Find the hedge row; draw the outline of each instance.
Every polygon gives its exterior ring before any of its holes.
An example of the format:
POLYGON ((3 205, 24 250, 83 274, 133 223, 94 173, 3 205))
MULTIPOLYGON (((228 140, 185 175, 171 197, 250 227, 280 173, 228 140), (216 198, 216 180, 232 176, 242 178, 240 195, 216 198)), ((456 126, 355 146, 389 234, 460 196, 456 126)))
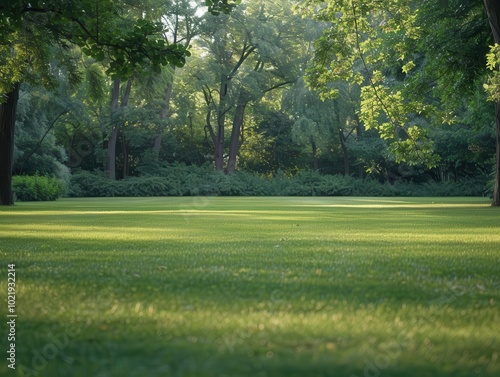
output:
POLYGON ((193 196, 197 195, 206 196, 481 196, 485 195, 484 182, 455 182, 418 184, 410 182, 400 182, 392 185, 380 183, 372 179, 361 180, 349 176, 335 175, 323 175, 310 171, 302 172, 293 177, 280 176, 270 179, 257 176, 244 172, 228 175, 203 167, 177 165, 164 169, 163 176, 152 176, 132 177, 121 180, 111 180, 99 173, 94 173, 83 171, 72 175, 69 195, 77 197, 145 196, 193 196))
POLYGON ((34 176, 13 176, 12 181, 12 187, 16 201, 52 201, 64 195, 66 191, 66 185, 60 179, 36 175, 34 176))

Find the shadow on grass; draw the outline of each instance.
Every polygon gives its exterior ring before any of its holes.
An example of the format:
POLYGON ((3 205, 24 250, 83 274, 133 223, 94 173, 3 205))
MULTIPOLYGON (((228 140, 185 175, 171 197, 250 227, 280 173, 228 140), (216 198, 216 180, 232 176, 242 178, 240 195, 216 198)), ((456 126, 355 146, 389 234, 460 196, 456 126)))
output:
MULTIPOLYGON (((5 222, 10 232, 4 232, 0 247, 15 259, 19 286, 18 364, 35 371, 16 375, 60 377, 249 376, 439 377, 499 376, 500 368, 497 362, 500 345, 498 322, 500 295, 497 238, 487 233, 496 226, 489 210, 474 212, 474 221, 465 220, 467 206, 449 209, 446 226, 440 226, 445 209, 349 209, 348 213, 329 208, 311 211, 310 207, 291 213, 247 216, 238 224, 235 211, 222 222, 212 212, 164 214, 135 213, 132 221, 121 213, 79 214, 67 218, 45 212, 17 222, 5 222), (479 228, 487 236, 477 238, 479 228)), ((108 208, 122 208, 124 201, 117 201, 108 208)), ((151 199, 148 210, 158 202, 151 199)))
MULTIPOLYGON (((19 310, 23 315, 18 352, 19 363, 37 372, 37 376, 261 376, 455 376, 497 376, 500 369, 495 360, 499 344, 498 332, 493 331, 498 313, 499 292, 496 268, 488 256, 461 259, 456 266, 476 271, 472 281, 458 275, 446 255, 396 255, 381 248, 374 259, 364 252, 346 252, 350 242, 337 242, 333 248, 323 245, 311 253, 311 241, 295 242, 292 252, 271 242, 262 244, 262 249, 247 250, 244 242, 221 242, 215 252, 212 243, 197 242, 187 249, 182 246, 183 241, 164 243, 100 241, 95 250, 85 241, 71 241, 64 244, 73 252, 69 253, 50 243, 46 249, 34 249, 30 256, 20 257, 17 272, 24 291, 19 300, 19 310)), ((47 241, 43 237, 30 240, 40 245, 47 241)), ((365 248, 373 250, 373 244, 368 243, 365 248)), ((363 250, 363 241, 356 248, 363 250)))

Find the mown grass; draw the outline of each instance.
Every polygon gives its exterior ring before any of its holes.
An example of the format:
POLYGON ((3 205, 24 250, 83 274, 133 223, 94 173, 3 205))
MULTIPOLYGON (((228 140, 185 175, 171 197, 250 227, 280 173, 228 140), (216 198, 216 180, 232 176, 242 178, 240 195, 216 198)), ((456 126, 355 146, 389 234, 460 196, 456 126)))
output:
MULTIPOLYGON (((11 208, 0 208, 0 258, 2 262, 2 298, 6 293, 7 263, 16 263, 17 285, 16 372, 8 369, 4 358, 0 371, 2 375, 23 376, 187 376, 300 376, 451 376, 500 376, 500 213, 484 199, 397 198, 208 198, 155 198, 67 199, 49 203, 21 203, 11 208)), ((7 329, 3 326, 1 344, 6 348, 7 329)))

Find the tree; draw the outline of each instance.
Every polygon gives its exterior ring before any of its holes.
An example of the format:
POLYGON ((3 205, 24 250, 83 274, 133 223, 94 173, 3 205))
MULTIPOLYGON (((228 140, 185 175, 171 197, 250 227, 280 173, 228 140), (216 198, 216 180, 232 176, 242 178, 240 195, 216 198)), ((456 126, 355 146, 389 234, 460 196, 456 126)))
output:
POLYGON ((123 8, 110 0, 72 0, 67 2, 35 0, 9 2, 0 5, 0 92, 1 96, 0 113, 0 206, 13 204, 11 184, 14 144, 15 117, 21 82, 26 80, 40 83, 50 86, 54 84, 48 62, 50 55, 50 46, 57 46, 61 49, 67 49, 70 44, 77 44, 84 54, 91 56, 98 61, 110 60, 107 73, 116 78, 128 78, 138 66, 147 64, 158 70, 163 65, 183 66, 187 52, 184 46, 175 44, 167 45, 159 33, 163 26, 141 19, 135 20, 131 27, 125 28, 120 27, 123 8))
MULTIPOLYGON (((169 44, 177 44, 189 49, 192 41, 200 32, 201 17, 198 13, 201 8, 199 1, 181 0, 175 0, 168 4, 163 1, 158 2, 154 7, 154 11, 149 15, 151 18, 162 22, 165 27, 163 34, 165 41, 169 44)), ((171 102, 173 94, 175 77, 176 66, 173 65, 167 68, 169 78, 163 90, 163 101, 160 112, 160 121, 161 125, 154 139, 153 150, 154 155, 158 158, 160 152, 162 140, 166 130, 166 127, 172 114, 171 109, 171 102)), ((210 11, 215 14, 222 12, 228 12, 237 4, 234 2, 222 2, 204 2, 210 7, 210 11)))
POLYGON ((63 85, 57 94, 40 88, 35 89, 25 84, 24 89, 20 91, 20 97, 17 109, 14 160, 13 174, 22 175, 33 175, 37 174, 60 178, 68 183, 70 174, 68 168, 63 164, 67 161, 67 156, 63 146, 58 144, 53 130, 72 112, 74 105, 72 99, 64 96, 66 91, 63 85))
POLYGON ((304 153, 304 148, 296 143, 293 139, 292 130, 294 123, 289 114, 278 106, 282 98, 277 98, 278 105, 276 107, 273 102, 269 101, 255 105, 252 109, 252 118, 255 123, 254 127, 246 125, 246 129, 245 144, 243 145, 240 153, 241 157, 240 168, 263 175, 272 176, 279 174, 292 175, 308 167, 310 161, 309 154, 304 153))
MULTIPOLYGON (((121 131, 121 124, 123 120, 122 116, 121 116, 129 101, 133 79, 129 78, 123 88, 121 79, 116 78, 113 83, 111 98, 111 105, 110 118, 112 123, 111 126, 111 131, 108 140, 108 145, 107 149, 108 153, 107 160, 107 167, 108 177, 113 180, 116 179, 116 152, 118 137, 121 131)), ((125 167, 128 159, 126 152, 122 149, 125 167)))
MULTIPOLYGON (((423 117, 433 123, 454 123, 457 108, 463 103, 460 99, 473 94, 476 81, 485 78, 485 62, 476 58, 485 55, 492 31, 498 35, 499 5, 492 1, 484 0, 484 6, 472 0, 443 1, 439 2, 414 2, 403 0, 368 2, 360 0, 316 1, 305 1, 314 10, 321 21, 330 24, 318 42, 314 64, 309 73, 309 84, 321 89, 324 97, 338 95, 330 83, 339 80, 344 80, 362 85, 360 117, 366 128, 377 129, 381 137, 389 141, 391 150, 396 156, 397 161, 413 164, 425 164, 430 167, 436 166, 438 159, 434 149, 434 144, 427 131, 419 125, 418 119, 423 117), (484 9, 486 8, 490 24, 489 36, 484 9)), ((498 186, 499 173, 497 168, 493 205, 500 205, 498 186)), ((497 131, 500 126, 497 120, 497 131)))
MULTIPOLYGON (((495 179, 493 195, 493 205, 500 206, 500 98, 494 98, 496 101, 496 142, 496 162, 495 179)), ((493 0, 484 0, 484 3, 494 41, 496 45, 500 45, 500 3, 493 0)), ((499 66, 497 62, 495 69, 498 70, 499 66)), ((496 62, 500 61, 498 58, 496 62)))
POLYGON ((257 46, 249 36, 243 32, 243 39, 238 35, 242 30, 234 25, 236 21, 227 17, 222 17, 216 20, 211 18, 204 38, 200 42, 201 48, 209 53, 209 58, 202 61, 209 65, 195 73, 195 77, 202 83, 202 89, 207 108, 206 121, 206 127, 212 140, 215 169, 221 172, 224 168, 224 150, 226 123, 227 115, 233 106, 234 92, 233 83, 236 76, 242 68, 243 63, 256 51, 257 46))
POLYGON ((298 17, 292 14, 287 2, 279 2, 271 4, 244 2, 238 11, 233 12, 230 18, 218 19, 216 23, 207 24, 210 28, 199 45, 205 52, 200 59, 199 69, 194 75, 201 83, 207 110, 206 119, 206 128, 213 146, 215 166, 220 172, 225 169, 230 174, 236 172, 237 156, 244 139, 243 127, 246 111, 251 103, 255 104, 271 92, 291 84, 297 80, 301 52, 297 45, 298 36, 303 27, 298 21, 298 17), (227 128, 231 130, 228 144, 226 138, 227 128), (225 154, 226 147, 230 150, 225 154))
POLYGON ((306 87, 303 80, 299 80, 293 88, 289 90, 284 99, 284 105, 291 113, 294 119, 293 134, 295 141, 303 145, 308 144, 311 148, 314 171, 318 170, 318 151, 330 151, 339 150, 342 155, 343 163, 343 174, 350 175, 350 166, 349 153, 347 145, 347 139, 356 134, 357 126, 355 111, 357 107, 357 101, 352 98, 357 89, 345 83, 337 83, 335 86, 340 95, 334 99, 329 98, 321 100, 318 93, 306 87))

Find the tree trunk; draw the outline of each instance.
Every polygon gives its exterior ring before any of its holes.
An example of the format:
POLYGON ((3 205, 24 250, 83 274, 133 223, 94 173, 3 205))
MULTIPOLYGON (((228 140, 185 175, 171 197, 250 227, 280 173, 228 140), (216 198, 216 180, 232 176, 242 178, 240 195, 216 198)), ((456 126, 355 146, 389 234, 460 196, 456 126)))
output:
POLYGON ((12 176, 14 153, 14 137, 17 105, 19 97, 19 90, 20 84, 16 83, 11 91, 7 96, 6 102, 0 105, 0 205, 14 205, 12 187, 12 176))
POLYGON ((216 143, 215 143, 214 147, 215 167, 217 171, 223 171, 224 167, 224 133, 223 129, 219 131, 219 132, 216 143))
POLYGON ((129 167, 128 156, 127 145, 125 135, 122 131, 120 134, 121 147, 123 159, 122 174, 123 178, 124 178, 128 177, 129 173, 129 167))
POLYGON ((224 168, 224 142, 225 120, 226 114, 228 110, 226 107, 227 103, 227 99, 229 87, 229 81, 224 79, 221 82, 219 93, 219 105, 218 109, 217 120, 216 141, 214 145, 214 150, 215 166, 217 171, 222 171, 224 168))
POLYGON ((108 141, 107 152, 108 150, 108 177, 113 180, 117 179, 116 178, 116 148, 118 136, 119 128, 117 124, 113 125, 110 137, 108 141))
MULTIPOLYGON (((160 115, 161 122, 165 124, 167 120, 170 116, 170 105, 173 87, 173 83, 171 80, 167 85, 165 92, 164 103, 160 115)), ((161 148, 161 144, 163 136, 162 137, 162 132, 165 129, 161 129, 155 137, 153 146, 154 156, 158 161, 161 148)))
POLYGON ((493 195, 493 201, 492 206, 500 206, 500 148, 500 101, 496 103, 496 162, 495 179, 493 195))
POLYGON ((346 139, 344 135, 343 129, 339 129, 339 137, 342 151, 344 166, 344 175, 348 176, 349 174, 350 176, 350 166, 349 155, 348 150, 346 144, 346 139))
MULTIPOLYGON (((496 206, 500 206, 500 136, 500 102, 497 102, 496 107, 496 161, 495 180, 492 205, 496 206)), ((492 0, 484 0, 484 4, 495 43, 500 44, 500 2, 492 0)))
POLYGON ((157 135, 154 140, 153 147, 154 155, 157 161, 158 159, 159 161, 159 156, 161 149, 161 145, 163 137, 162 135, 157 135))
MULTIPOLYGON (((111 106, 111 120, 113 125, 108 143, 108 178, 115 180, 116 178, 116 148, 118 139, 118 135, 120 131, 119 109, 118 105, 120 92, 120 87, 121 83, 120 79, 115 79, 113 83, 111 106)), ((127 83, 120 107, 121 110, 128 105, 131 91, 132 79, 128 79, 127 83)), ((127 150, 123 150, 124 155, 123 156, 124 161, 129 158, 125 154, 127 150)))
MULTIPOLYGON (((359 118, 359 114, 356 113, 354 118, 356 126, 355 125, 356 133, 356 139, 357 141, 361 141, 363 137, 363 131, 364 131, 363 127, 359 118)), ((358 168, 358 172, 357 174, 359 179, 364 179, 365 175, 365 169, 363 165, 359 163, 358 168)))
POLYGON ((311 135, 310 141, 312 149, 313 167, 313 171, 318 171, 318 165, 317 150, 317 146, 315 142, 313 137, 311 135))
POLYGON ((113 83, 111 105, 111 117, 112 127, 110 136, 108 142, 107 150, 108 154, 108 161, 107 165, 108 175, 109 178, 115 180, 116 178, 116 148, 119 128, 116 117, 118 116, 118 108, 120 88, 121 83, 120 79, 115 79, 113 83))
POLYGON ((339 101, 335 99, 334 103, 336 115, 337 124, 339 135, 339 140, 341 147, 343 157, 344 169, 344 175, 348 176, 349 174, 350 176, 350 167, 348 150, 346 144, 346 137, 345 137, 341 122, 340 112, 339 105, 339 101))
POLYGON ((233 174, 236 170, 237 158, 237 154, 241 145, 239 141, 243 124, 244 116, 245 109, 248 103, 247 99, 239 99, 235 112, 230 140, 228 161, 227 170, 228 174, 233 174))

